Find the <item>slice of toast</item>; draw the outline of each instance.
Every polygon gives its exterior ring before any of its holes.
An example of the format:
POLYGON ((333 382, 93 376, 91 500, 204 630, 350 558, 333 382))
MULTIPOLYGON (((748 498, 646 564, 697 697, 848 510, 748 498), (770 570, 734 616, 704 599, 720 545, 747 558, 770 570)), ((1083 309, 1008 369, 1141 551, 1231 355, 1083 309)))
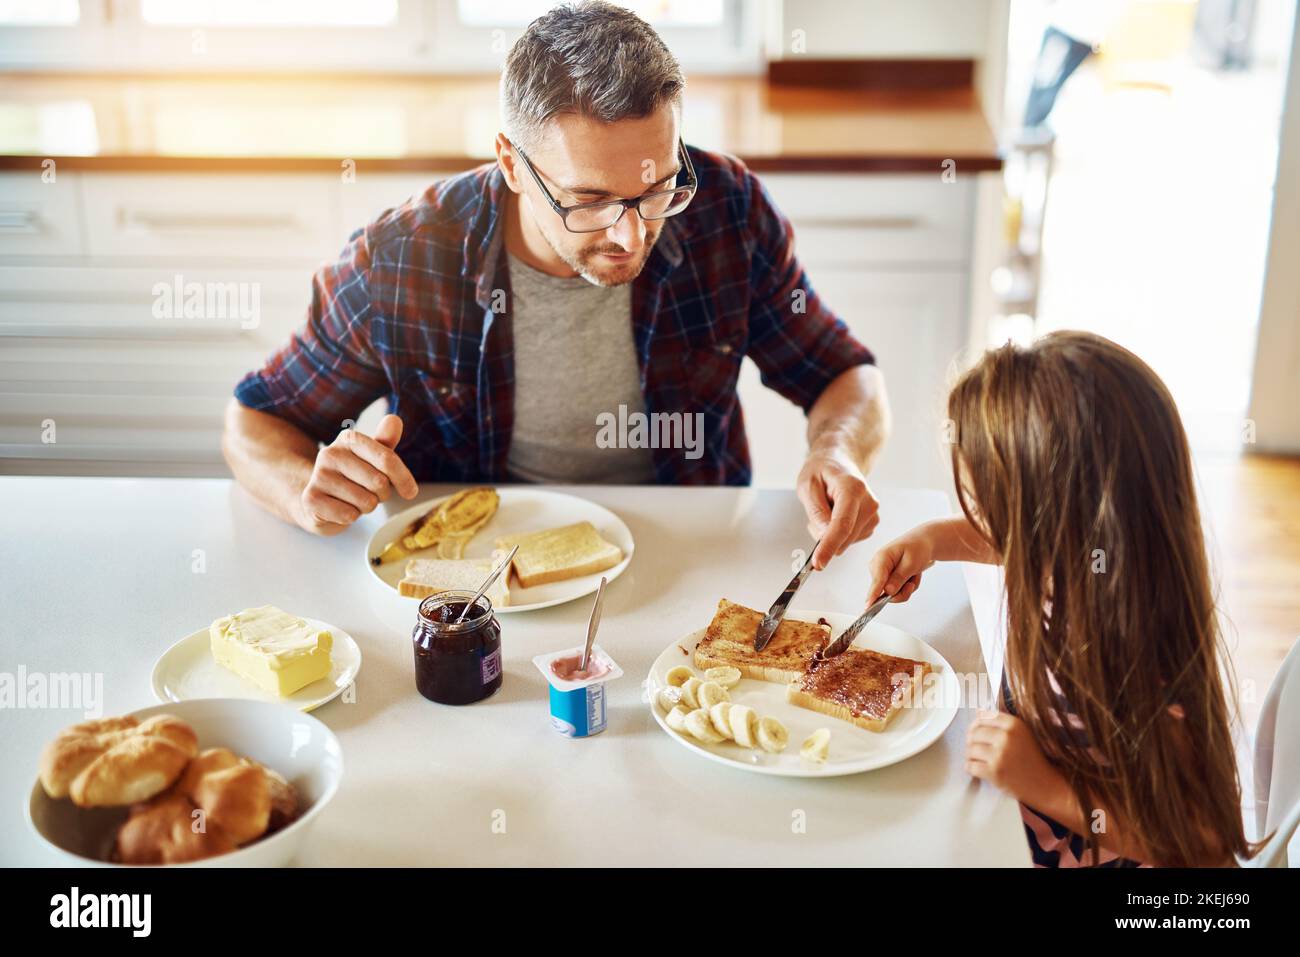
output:
POLYGON ((756 630, 763 616, 761 612, 721 599, 713 619, 695 649, 694 660, 698 669, 727 665, 736 667, 744 676, 777 683, 785 683, 801 676, 812 656, 827 645, 832 631, 828 625, 794 620, 787 618, 781 622, 762 652, 754 651, 754 639, 756 630))
POLYGON ((496 539, 496 547, 507 552, 517 543, 520 547, 513 564, 514 573, 523 588, 570 579, 606 570, 621 562, 624 554, 619 547, 605 540, 590 522, 583 521, 571 525, 496 539))
MULTIPOLYGON (((431 595, 451 590, 476 592, 495 567, 494 560, 410 559, 406 565, 403 578, 398 585, 399 593, 404 596, 422 599, 431 595)), ((509 589, 506 581, 507 575, 502 574, 485 595, 494 608, 508 606, 510 602, 509 589)))
POLYGON ((787 688, 787 700, 795 705, 839 718, 871 731, 883 731, 892 717, 910 703, 919 702, 924 676, 931 671, 930 663, 879 653, 871 650, 850 648, 835 657, 811 660, 805 672, 791 681, 787 688))

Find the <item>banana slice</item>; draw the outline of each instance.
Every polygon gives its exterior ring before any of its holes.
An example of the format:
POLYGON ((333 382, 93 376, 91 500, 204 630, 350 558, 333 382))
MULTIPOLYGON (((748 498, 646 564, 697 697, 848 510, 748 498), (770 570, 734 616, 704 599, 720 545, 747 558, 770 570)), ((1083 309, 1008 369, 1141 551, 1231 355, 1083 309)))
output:
POLYGON ((725 739, 714 729, 708 712, 701 708, 693 711, 686 715, 685 722, 686 730, 699 741, 708 744, 720 743, 725 739))
POLYGON ((742 678, 740 670, 731 666, 718 666, 707 669, 704 673, 704 680, 716 682, 724 688, 729 689, 736 686, 742 678))
POLYGON ((830 729, 822 728, 813 732, 802 744, 800 750, 801 759, 816 763, 824 763, 827 759, 829 751, 829 745, 831 734, 830 729))
POLYGON ((716 704, 729 701, 730 697, 726 689, 712 681, 703 681, 694 691, 695 697, 701 708, 710 709, 716 704))
POLYGON ((709 714, 714 730, 725 739, 732 740, 734 736, 729 723, 729 712, 733 706, 729 701, 715 703, 709 710, 709 714))
POLYGON ((656 695, 656 702, 665 712, 669 712, 680 703, 681 695, 679 688, 661 688, 656 695))
POLYGON ((669 687, 679 687, 695 675, 692 669, 686 666, 677 666, 667 671, 666 680, 669 687))
POLYGON ((740 745, 747 748, 754 748, 756 744, 756 731, 758 720, 756 715, 751 707, 734 703, 728 711, 728 722, 732 733, 731 737, 740 745))
POLYGON ((703 683, 699 678, 692 676, 681 685, 681 703, 685 705, 689 710, 694 710, 700 708, 700 703, 697 698, 697 691, 703 683))
POLYGON ((669 727, 676 731, 684 733, 686 730, 686 718, 689 713, 687 709, 680 705, 676 705, 667 714, 665 720, 669 727))
POLYGON ((784 750, 788 744, 789 736, 788 732, 784 725, 773 717, 766 716, 759 719, 757 727, 757 740, 760 747, 764 750, 771 753, 778 753, 784 750))

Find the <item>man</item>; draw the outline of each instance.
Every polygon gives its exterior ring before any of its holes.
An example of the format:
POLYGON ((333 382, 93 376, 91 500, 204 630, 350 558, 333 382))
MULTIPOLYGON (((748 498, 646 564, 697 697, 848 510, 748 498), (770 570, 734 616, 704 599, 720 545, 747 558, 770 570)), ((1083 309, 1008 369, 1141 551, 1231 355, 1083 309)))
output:
POLYGON ((316 274, 307 322, 262 368, 241 380, 228 411, 223 449, 236 478, 270 511, 316 534, 335 534, 396 492, 411 499, 418 479, 454 483, 503 481, 748 484, 751 467, 735 382, 744 355, 756 361, 765 383, 807 411, 809 451, 796 484, 813 535, 822 540, 813 560, 817 568, 876 528, 878 506, 864 479, 889 430, 884 384, 870 353, 817 298, 794 255, 791 230, 757 180, 736 159, 683 146, 679 137, 683 80, 677 62, 654 31, 632 13, 605 2, 558 7, 531 24, 508 55, 502 83, 503 132, 496 137, 497 162, 442 182, 356 233, 338 261, 316 274), (648 418, 670 423, 667 442, 629 441, 609 428, 648 418), (390 409, 371 437, 346 426, 380 396, 390 409))

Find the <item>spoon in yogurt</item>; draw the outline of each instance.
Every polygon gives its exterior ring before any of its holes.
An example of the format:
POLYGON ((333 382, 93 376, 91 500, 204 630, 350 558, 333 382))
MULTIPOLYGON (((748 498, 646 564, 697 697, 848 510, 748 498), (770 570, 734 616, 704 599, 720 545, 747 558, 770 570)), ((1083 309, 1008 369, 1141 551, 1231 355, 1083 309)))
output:
POLYGON ((602 609, 604 592, 607 582, 606 577, 602 576, 597 592, 588 626, 586 641, 583 653, 579 663, 579 672, 586 672, 589 662, 595 635, 599 625, 602 609))

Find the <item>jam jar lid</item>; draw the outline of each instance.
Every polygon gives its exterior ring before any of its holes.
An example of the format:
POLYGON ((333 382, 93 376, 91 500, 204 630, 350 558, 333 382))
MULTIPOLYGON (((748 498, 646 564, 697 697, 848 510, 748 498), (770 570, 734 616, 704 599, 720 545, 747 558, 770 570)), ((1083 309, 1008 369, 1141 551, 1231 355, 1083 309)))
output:
POLYGON ((456 623, 453 618, 459 614, 459 609, 453 614, 447 606, 455 604, 464 605, 474 598, 474 591, 463 590, 440 592, 422 599, 418 609, 420 624, 431 627, 441 632, 451 634, 474 631, 490 622, 494 616, 494 611, 490 600, 486 596, 480 597, 471 612, 463 622, 456 623), (483 609, 480 614, 474 614, 478 609, 483 609))

